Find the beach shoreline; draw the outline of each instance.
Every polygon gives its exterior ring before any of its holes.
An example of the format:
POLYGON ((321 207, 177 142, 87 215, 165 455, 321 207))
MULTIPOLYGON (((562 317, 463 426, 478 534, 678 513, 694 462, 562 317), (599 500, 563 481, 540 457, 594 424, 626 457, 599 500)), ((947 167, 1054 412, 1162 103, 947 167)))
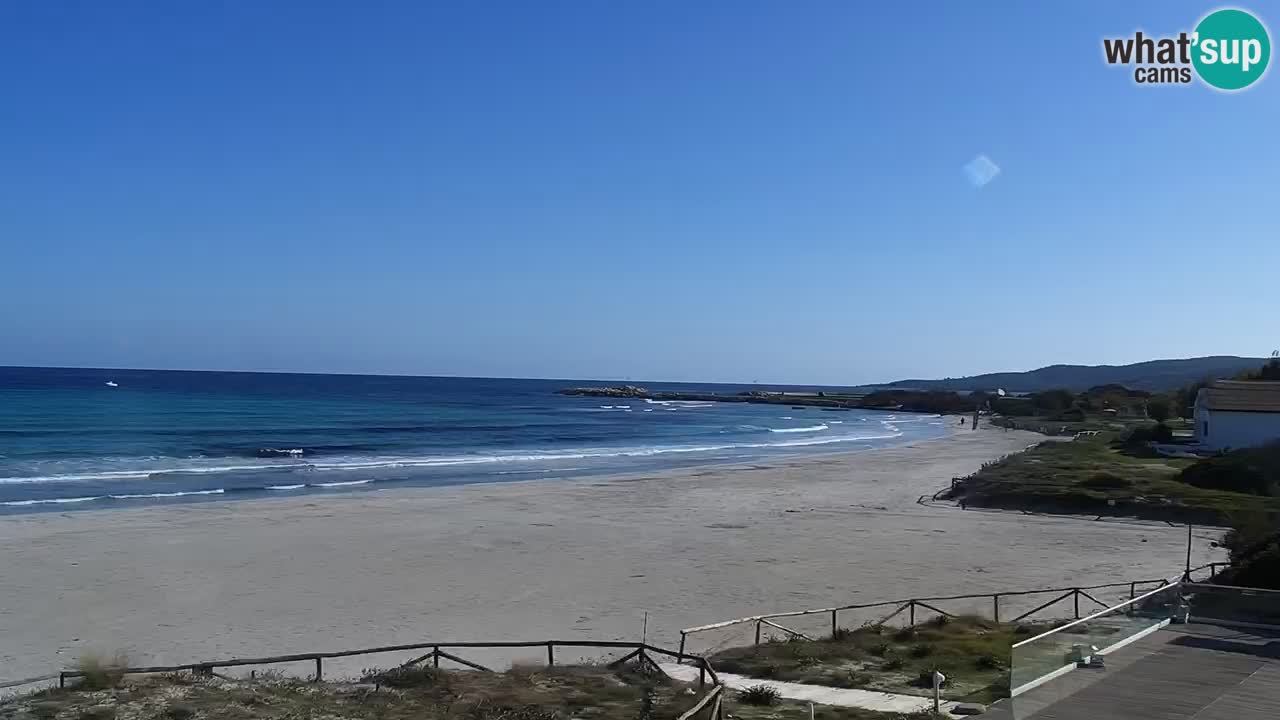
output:
MULTIPOLYGON (((125 651, 135 663, 163 663, 374 646, 401 642, 564 638, 637 639, 647 611, 649 639, 673 645, 683 627, 756 613, 907 596, 1071 585, 1084 576, 1099 582, 1170 576, 1182 566, 1186 530, 1174 527, 1091 523, 1085 518, 967 512, 915 502, 990 461, 1025 448, 1040 437, 1031 433, 984 429, 885 448, 635 474, 396 489, 345 494, 0 517, 6 607, 0 611, 0 680, 58 670, 85 653, 125 651)), ((1205 544, 1192 558, 1198 562, 1221 558, 1205 544)))

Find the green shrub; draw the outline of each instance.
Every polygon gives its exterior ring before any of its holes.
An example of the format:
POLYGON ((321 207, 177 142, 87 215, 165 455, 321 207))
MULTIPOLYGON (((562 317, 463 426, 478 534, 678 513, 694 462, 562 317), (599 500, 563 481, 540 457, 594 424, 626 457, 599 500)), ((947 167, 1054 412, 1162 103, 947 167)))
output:
POLYGON ((1099 472, 1080 482, 1079 485, 1086 488, 1106 490, 1116 490, 1127 489, 1132 486, 1132 482, 1125 478, 1106 472, 1099 472))
POLYGON ((1181 471, 1175 479, 1200 488, 1231 491, 1268 496, 1280 496, 1280 441, 1259 447, 1237 450, 1218 456, 1201 460, 1181 471))
POLYGON ((1173 433, 1171 428, 1163 423, 1152 425, 1147 425, 1134 428, 1125 434, 1120 441, 1121 445, 1132 446, 1144 445, 1150 442, 1166 443, 1173 441, 1173 433))
POLYGON ((768 685, 762 684, 758 684, 743 689, 739 694, 739 700, 744 704, 760 706, 769 706, 773 705, 780 699, 780 695, 779 691, 768 685))
POLYGON ((417 666, 391 668, 386 670, 375 668, 365 670, 362 674, 362 682, 376 684, 396 688, 444 687, 448 685, 448 673, 433 667, 417 666))
POLYGON ((165 709, 164 716, 170 720, 188 720, 195 715, 195 710, 188 705, 180 704, 176 704, 165 709))
POLYGON ((31 715, 39 720, 53 720, 64 707, 58 702, 38 702, 31 705, 30 710, 31 715))
POLYGON ((909 654, 914 658, 924 658, 932 655, 935 649, 933 645, 928 643, 920 643, 912 647, 909 654))
POLYGON ((98 690, 112 688, 118 685, 124 677, 124 671, 128 666, 128 659, 124 654, 119 653, 111 657, 90 653, 81 657, 77 663, 76 668, 82 675, 77 684, 78 688, 88 690, 98 690))
POLYGON ((886 671, 897 671, 902 670, 905 666, 905 662, 900 658, 891 658, 882 665, 882 669, 886 671))
POLYGON ((995 670, 1004 668, 1004 662, 1002 658, 992 654, 983 654, 976 659, 975 664, 977 668, 985 670, 995 670))

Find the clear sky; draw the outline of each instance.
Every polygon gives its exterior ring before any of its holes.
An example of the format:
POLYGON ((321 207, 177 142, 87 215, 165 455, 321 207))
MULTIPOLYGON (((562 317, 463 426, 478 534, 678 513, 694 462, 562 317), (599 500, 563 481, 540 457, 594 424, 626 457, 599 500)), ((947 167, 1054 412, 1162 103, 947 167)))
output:
MULTIPOLYGON (((1138 87, 1128 69, 1104 65, 1102 37, 1187 30, 1216 4, 1177 2, 625 2, 25 2, 0 2, 0 364, 783 382, 843 384, 1030 368, 1051 363, 1114 363, 1209 354, 1265 355, 1280 344, 1280 80, 1275 69, 1244 93, 1222 94, 1202 86, 1138 87), (983 153, 1003 171, 981 190, 967 183, 962 166, 983 153)), ((1276 5, 1248 4, 1277 33, 1276 5)))

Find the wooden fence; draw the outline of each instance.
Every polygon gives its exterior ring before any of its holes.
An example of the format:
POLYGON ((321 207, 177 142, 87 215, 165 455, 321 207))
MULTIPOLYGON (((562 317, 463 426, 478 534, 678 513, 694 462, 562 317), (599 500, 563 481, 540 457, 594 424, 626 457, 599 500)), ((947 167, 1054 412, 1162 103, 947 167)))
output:
MULTIPOLYGON (((329 652, 305 653, 264 657, 236 658, 188 663, 176 665, 129 667, 120 670, 124 674, 144 674, 188 672, 213 676, 215 669, 303 662, 314 662, 315 671, 311 679, 317 683, 324 678, 324 660, 384 653, 430 650, 423 654, 397 667, 406 668, 428 662, 438 668, 442 658, 475 671, 495 672, 490 668, 447 651, 471 648, 500 649, 531 648, 546 648, 546 667, 556 666, 556 648, 589 648, 601 650, 631 650, 609 664, 613 669, 631 661, 661 672, 652 655, 675 659, 678 663, 691 663, 699 668, 698 690, 706 691, 694 706, 680 716, 678 720, 722 720, 723 687, 712 665, 705 657, 669 650, 645 643, 577 640, 548 640, 520 642, 425 642, 329 652)), ((26 684, 57 678, 59 687, 65 687, 68 680, 85 676, 84 671, 66 670, 57 674, 15 682, 8 685, 26 684)))
MULTIPOLYGON (((495 672, 489 668, 448 653, 444 649, 476 648, 499 649, 526 648, 546 648, 547 667, 555 666, 555 648, 629 649, 633 651, 611 665, 615 666, 632 659, 650 660, 648 653, 675 658, 678 662, 691 661, 701 669, 701 684, 709 677, 713 685, 719 685, 719 679, 708 661, 700 656, 674 652, 645 643, 604 641, 548 640, 544 641, 466 642, 429 642, 383 646, 351 650, 205 661, 176 665, 129 667, 122 670, 123 674, 149 674, 179 672, 210 674, 217 668, 240 667, 314 661, 316 671, 312 679, 317 682, 323 680, 323 660, 375 654, 431 649, 428 653, 399 666, 408 667, 430 660, 438 667, 441 658, 456 662, 474 670, 495 672)), ((74 670, 66 670, 57 674, 62 687, 69 678, 83 677, 85 673, 74 670)))
MULTIPOLYGON (((824 637, 834 637, 840 631, 840 612, 881 608, 889 610, 888 614, 871 621, 870 624, 886 624, 895 619, 904 618, 908 627, 916 625, 922 610, 927 617, 957 617, 955 613, 937 606, 952 601, 983 601, 983 606, 990 609, 989 613, 978 613, 997 622, 1017 623, 1070 602, 1071 612, 1054 617, 1082 618, 1082 600, 1084 611, 1111 606, 1090 592, 1106 589, 1120 591, 1127 589, 1129 600, 1155 588, 1177 582, 1168 578, 1072 587, 911 598, 757 615, 688 628, 680 631, 680 654, 685 652, 689 636, 745 624, 754 624, 754 644, 760 644, 765 627, 780 631, 791 637, 814 640, 813 636, 778 623, 779 619, 826 615, 830 616, 830 633, 824 637), (1007 612, 1002 613, 1002 600, 1037 595, 1051 596, 1048 600, 1014 616, 1007 612)), ((1187 575, 1209 570, 1211 579, 1226 563, 1210 563, 1190 570, 1187 575)))

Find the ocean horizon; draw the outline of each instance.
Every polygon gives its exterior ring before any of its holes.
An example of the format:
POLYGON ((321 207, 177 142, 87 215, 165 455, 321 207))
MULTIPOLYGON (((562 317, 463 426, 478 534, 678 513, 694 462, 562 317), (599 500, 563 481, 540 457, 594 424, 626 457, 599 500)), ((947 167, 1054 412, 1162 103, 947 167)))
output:
MULTIPOLYGON (((824 452, 870 449, 946 435, 943 419, 936 416, 857 410, 836 411, 780 405, 570 397, 555 392, 573 384, 608 385, 624 381, 117 369, 0 367, 0 514, 94 509, 265 497, 633 473, 824 452)), ((796 391, 837 389, 832 387, 629 381, 653 390, 730 393, 763 388, 796 391)))

